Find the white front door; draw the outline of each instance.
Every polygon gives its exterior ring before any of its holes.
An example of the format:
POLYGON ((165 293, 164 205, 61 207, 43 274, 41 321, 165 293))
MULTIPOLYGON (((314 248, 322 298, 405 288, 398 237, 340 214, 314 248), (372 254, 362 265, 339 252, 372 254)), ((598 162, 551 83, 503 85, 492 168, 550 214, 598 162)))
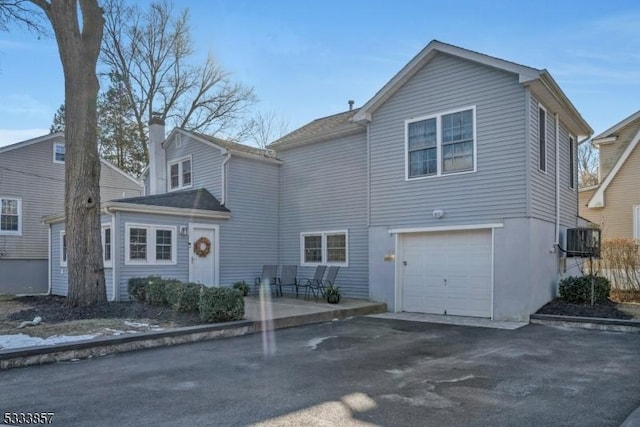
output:
POLYGON ((189 229, 189 278, 190 282, 202 284, 209 286, 218 285, 218 267, 219 253, 218 226, 205 224, 190 224, 189 229))

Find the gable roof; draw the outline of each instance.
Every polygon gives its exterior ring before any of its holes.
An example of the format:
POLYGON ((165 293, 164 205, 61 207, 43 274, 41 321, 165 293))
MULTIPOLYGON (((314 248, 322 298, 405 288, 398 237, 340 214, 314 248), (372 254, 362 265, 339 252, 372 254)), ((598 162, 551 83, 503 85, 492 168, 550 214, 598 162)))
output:
POLYGON ((186 130, 181 128, 174 128, 162 144, 164 148, 174 140, 176 135, 180 134, 192 137, 195 140, 218 149, 222 152, 228 152, 245 157, 272 162, 280 163, 282 162, 275 157, 271 151, 226 140, 225 140, 212 136, 193 131, 186 130))
POLYGON ((358 122, 371 122, 372 114, 410 79, 439 53, 443 53, 451 55, 517 75, 520 83, 529 86, 543 101, 559 110, 564 122, 569 128, 571 132, 579 136, 586 136, 591 135, 593 131, 547 71, 526 66, 438 41, 433 40, 407 64, 360 109, 352 120, 358 122))
MULTIPOLYGON (((64 132, 57 132, 55 133, 49 134, 23 141, 18 142, 4 147, 0 147, 0 154, 18 149, 24 148, 29 146, 35 144, 57 139, 62 139, 62 143, 64 143, 64 132)), ((116 166, 112 163, 103 158, 100 159, 102 165, 111 169, 117 173, 130 180, 141 187, 143 186, 142 182, 116 166)))
POLYGON ((363 126, 354 123, 352 119, 357 113, 359 109, 352 110, 317 119, 310 122, 280 138, 269 145, 269 148, 282 150, 290 147, 323 139, 328 139, 364 130, 363 126))
POLYGON ((227 208, 220 203, 210 192, 202 188, 192 190, 178 191, 154 195, 119 199, 114 200, 110 202, 143 205, 185 209, 191 209, 221 212, 231 212, 227 208))
POLYGON ((636 112, 610 128, 593 137, 592 140, 594 141, 599 139, 608 138, 614 136, 622 129, 636 120, 640 119, 640 110, 636 112))
MULTIPOLYGON (((636 133, 605 178, 600 184, 597 189, 587 203, 588 208, 597 208, 605 206, 605 202, 604 193, 640 141, 640 126, 638 126, 636 133)), ((618 131, 631 124, 640 117, 640 111, 630 116, 611 128, 598 135, 599 139, 611 137, 615 135, 618 131)))

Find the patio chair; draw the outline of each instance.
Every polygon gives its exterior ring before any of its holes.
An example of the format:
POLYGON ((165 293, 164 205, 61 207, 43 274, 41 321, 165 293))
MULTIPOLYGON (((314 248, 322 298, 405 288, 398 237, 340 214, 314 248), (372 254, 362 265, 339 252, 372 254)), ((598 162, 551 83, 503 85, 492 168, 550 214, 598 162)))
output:
POLYGON ((305 300, 308 299, 309 291, 314 295, 316 302, 318 299, 318 295, 324 295, 323 286, 323 277, 327 266, 321 265, 317 265, 313 278, 305 278, 298 281, 298 287, 305 287, 305 300))
POLYGON ((323 288, 323 289, 327 287, 328 286, 334 286, 337 275, 339 271, 340 267, 334 266, 328 268, 328 270, 326 279, 322 282, 323 288))
POLYGON ((257 295, 259 295, 259 291, 261 286, 277 289, 276 277, 277 275, 277 265, 263 265, 262 274, 260 277, 255 277, 255 284, 254 289, 257 295))
POLYGON ((281 275, 277 280, 277 285, 280 295, 283 296, 283 292, 282 288, 289 286, 295 288, 296 296, 297 299, 298 294, 297 271, 297 265, 283 265, 281 275))

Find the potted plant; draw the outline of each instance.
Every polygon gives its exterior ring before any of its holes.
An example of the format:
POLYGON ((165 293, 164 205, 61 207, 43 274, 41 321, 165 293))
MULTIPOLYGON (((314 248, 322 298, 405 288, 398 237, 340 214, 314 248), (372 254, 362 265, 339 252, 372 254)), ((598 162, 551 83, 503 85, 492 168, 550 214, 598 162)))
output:
POLYGON ((249 292, 249 285, 244 281, 238 281, 233 284, 233 288, 236 289, 240 290, 242 292, 243 296, 247 296, 249 292))
POLYGON ((326 299, 328 303, 335 304, 339 303, 341 294, 338 286, 337 286, 330 285, 325 288, 325 293, 326 299))

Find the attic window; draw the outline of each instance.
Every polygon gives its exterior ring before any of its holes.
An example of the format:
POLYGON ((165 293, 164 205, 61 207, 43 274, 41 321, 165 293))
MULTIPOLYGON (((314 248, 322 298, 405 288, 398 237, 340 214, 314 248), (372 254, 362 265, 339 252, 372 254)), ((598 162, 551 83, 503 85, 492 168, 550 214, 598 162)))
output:
POLYGON ((60 143, 54 143, 53 148, 53 162, 56 163, 64 163, 65 161, 65 145, 60 143))

